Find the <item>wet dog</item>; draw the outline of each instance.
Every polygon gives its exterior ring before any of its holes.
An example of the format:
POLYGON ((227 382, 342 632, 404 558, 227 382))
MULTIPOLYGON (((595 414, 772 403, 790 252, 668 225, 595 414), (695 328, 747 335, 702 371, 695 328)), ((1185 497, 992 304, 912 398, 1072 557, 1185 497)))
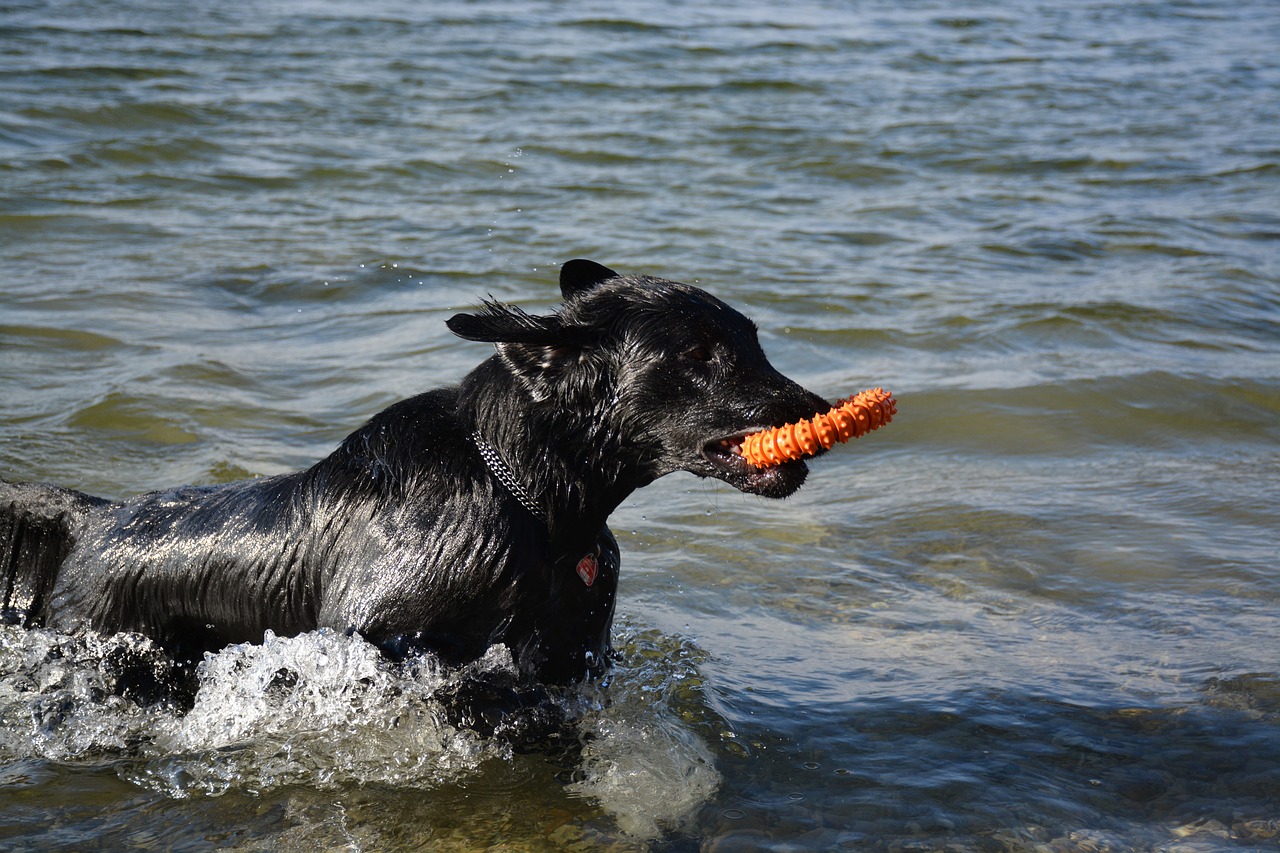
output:
POLYGON ((798 490, 808 472, 803 461, 756 469, 736 452, 743 434, 811 416, 829 405, 776 371, 765 358, 751 320, 697 287, 647 276, 622 275, 593 262, 576 259, 561 268, 562 308, 544 317, 491 301, 479 313, 454 315, 447 324, 460 338, 495 344, 496 352, 457 384, 395 403, 349 436, 332 454, 303 472, 213 486, 176 488, 111 502, 54 486, 0 482, 0 578, 7 621, 68 631, 137 632, 155 640, 179 661, 193 661, 232 642, 260 642, 266 630, 287 636, 323 627, 356 632, 395 658, 423 650, 453 665, 475 660, 494 644, 507 645, 520 672, 537 682, 562 685, 599 672, 606 666, 619 569, 618 545, 605 522, 632 491, 676 470, 720 479, 743 491, 780 499, 798 490))

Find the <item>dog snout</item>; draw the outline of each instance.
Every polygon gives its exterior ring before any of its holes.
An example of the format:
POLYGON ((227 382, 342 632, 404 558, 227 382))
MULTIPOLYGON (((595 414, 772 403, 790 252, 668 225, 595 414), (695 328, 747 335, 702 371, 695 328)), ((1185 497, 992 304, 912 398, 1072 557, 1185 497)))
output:
POLYGON ((829 409, 831 404, 821 397, 781 374, 777 374, 777 380, 762 387, 755 397, 758 403, 750 418, 759 422, 761 426, 773 427, 810 418, 818 413, 829 409))

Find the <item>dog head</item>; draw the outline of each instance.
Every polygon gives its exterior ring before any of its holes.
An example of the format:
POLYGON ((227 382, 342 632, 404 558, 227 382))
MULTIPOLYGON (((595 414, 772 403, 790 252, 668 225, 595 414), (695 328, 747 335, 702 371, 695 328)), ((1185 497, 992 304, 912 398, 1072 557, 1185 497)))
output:
POLYGON ((565 302, 560 311, 550 316, 531 315, 511 306, 489 302, 480 314, 459 314, 447 321, 451 331, 466 339, 496 343, 501 364, 515 378, 532 406, 553 411, 570 433, 604 438, 610 454, 624 454, 640 480, 636 487, 678 469, 720 479, 743 491, 770 497, 785 497, 798 489, 808 473, 803 460, 763 469, 749 464, 738 452, 744 434, 810 417, 830 404, 774 370, 760 346, 755 325, 745 316, 698 287, 648 276, 624 276, 591 261, 573 260, 562 267, 560 283, 565 302))

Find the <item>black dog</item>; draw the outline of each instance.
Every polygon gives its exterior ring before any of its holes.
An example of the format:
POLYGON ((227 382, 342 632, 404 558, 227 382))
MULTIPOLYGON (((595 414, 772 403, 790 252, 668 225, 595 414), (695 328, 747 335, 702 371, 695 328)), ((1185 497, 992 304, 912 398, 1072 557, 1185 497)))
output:
POLYGON ((491 644, 506 644, 523 674, 543 683, 568 683, 605 667, 619 567, 619 550, 605 520, 631 492, 676 469, 723 480, 743 491, 780 499, 798 489, 808 472, 802 461, 765 469, 752 467, 735 451, 743 433, 811 416, 829 405, 771 368, 750 320, 700 289, 665 279, 621 275, 588 260, 565 263, 559 279, 565 303, 556 315, 536 316, 490 301, 480 313, 453 316, 448 327, 464 339, 496 343, 498 351, 453 387, 428 392, 390 406, 348 437, 335 452, 304 472, 214 486, 177 488, 113 503, 55 486, 0 483, 0 576, 6 620, 29 626, 139 632, 159 642, 179 660, 193 661, 229 643, 260 641, 266 629, 288 636, 320 627, 357 632, 395 657, 424 649, 455 665, 478 658, 491 644))

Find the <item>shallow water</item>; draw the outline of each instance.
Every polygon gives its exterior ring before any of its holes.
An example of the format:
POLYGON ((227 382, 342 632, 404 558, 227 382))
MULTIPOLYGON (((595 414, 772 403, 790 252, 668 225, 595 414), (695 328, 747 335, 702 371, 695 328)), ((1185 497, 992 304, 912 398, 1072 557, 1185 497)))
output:
POLYGON ((108 695, 101 680, 113 643, 6 629, 0 647, 0 846, 16 849, 485 849, 1271 850, 1280 836, 1280 148, 1280 11, 1273 3, 751 4, 700 10, 669 4, 395 3, 16 2, 0 9, 0 476, 53 482, 112 497, 183 482, 215 482, 305 467, 386 403, 459 377, 487 352, 449 336, 442 320, 490 295, 542 311, 554 305, 556 266, 572 256, 702 284, 756 318, 774 364, 828 398, 883 384, 900 399, 894 425, 819 461, 801 493, 779 504, 678 475, 634 495, 613 518, 624 553, 617 666, 610 680, 557 697, 583 721, 581 756, 530 755, 450 729, 434 698, 449 674, 387 665, 357 640, 320 634, 225 651, 207 661, 196 709, 186 715, 108 695))

